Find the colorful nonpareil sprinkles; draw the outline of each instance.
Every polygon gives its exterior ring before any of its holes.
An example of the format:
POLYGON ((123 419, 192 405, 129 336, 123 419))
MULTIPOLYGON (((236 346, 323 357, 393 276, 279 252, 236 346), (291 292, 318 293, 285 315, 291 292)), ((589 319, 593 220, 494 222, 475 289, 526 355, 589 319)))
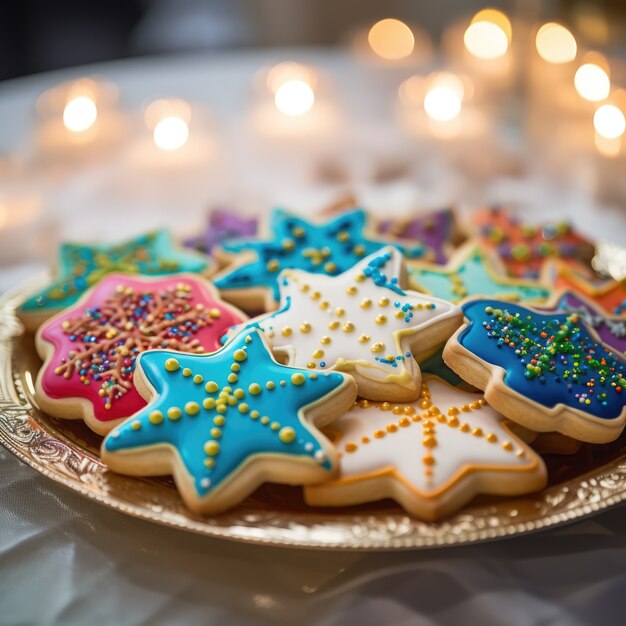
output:
POLYGON ((590 334, 580 313, 542 314, 523 307, 496 301, 476 301, 463 306, 464 311, 471 323, 458 339, 461 344, 482 359, 505 368, 505 383, 530 398, 548 406, 561 403, 610 420, 619 416, 626 402, 626 362, 616 353, 596 341, 590 334))
POLYGON ((118 285, 109 298, 100 305, 86 308, 81 316, 63 321, 62 326, 64 334, 76 346, 61 359, 61 364, 55 368, 54 373, 67 379, 77 376, 83 384, 100 386, 98 393, 107 410, 132 388, 132 379, 137 356, 144 351, 157 348, 169 348, 184 352, 204 353, 204 348, 195 336, 202 329, 222 314, 218 308, 210 309, 199 303, 192 305, 191 287, 184 283, 158 291, 138 290, 123 284, 118 285))

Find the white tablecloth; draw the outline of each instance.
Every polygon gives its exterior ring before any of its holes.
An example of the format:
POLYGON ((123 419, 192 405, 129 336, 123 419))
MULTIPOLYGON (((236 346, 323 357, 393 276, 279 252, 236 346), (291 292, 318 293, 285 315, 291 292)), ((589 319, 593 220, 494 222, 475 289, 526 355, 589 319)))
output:
MULTIPOLYGON (((151 525, 94 504, 36 474, 0 448, 0 624, 219 624, 293 623, 347 624, 619 624, 626 608, 626 509, 620 508, 564 528, 517 539, 454 549, 382 554, 329 553, 267 548, 217 541, 151 525)), ((595 205, 584 188, 556 184, 530 172, 528 180, 507 181, 503 172, 493 181, 474 182, 449 170, 441 153, 426 159, 424 149, 405 139, 367 79, 377 70, 357 65, 341 54, 292 52, 266 55, 245 54, 211 59, 200 57, 135 61, 96 68, 120 85, 126 106, 135 106, 157 96, 177 95, 205 103, 214 119, 212 128, 220 135, 218 160, 172 176, 104 161, 51 176, 24 168, 3 185, 33 186, 45 195, 45 207, 67 237, 99 234, 111 237, 159 223, 177 227, 199 223, 206 202, 233 199, 253 207, 276 201, 305 210, 331 199, 340 187, 312 181, 313 158, 338 158, 347 144, 352 189, 385 212, 469 197, 512 200, 545 215, 574 210, 575 219, 597 235, 623 240, 623 223, 612 209, 595 205), (318 146, 311 153, 299 150, 286 155, 270 143, 254 140, 250 125, 241 121, 249 115, 251 78, 260 64, 296 56, 322 67, 334 81, 343 110, 357 112, 344 118, 341 139, 318 146), (381 186, 372 183, 374 169, 398 158, 419 164, 402 179, 381 186)), ((26 141, 32 121, 34 99, 44 87, 82 71, 19 80, 0 86, 0 147, 28 152, 26 141)), ((32 271, 33 265, 0 272, 0 291, 32 271)))

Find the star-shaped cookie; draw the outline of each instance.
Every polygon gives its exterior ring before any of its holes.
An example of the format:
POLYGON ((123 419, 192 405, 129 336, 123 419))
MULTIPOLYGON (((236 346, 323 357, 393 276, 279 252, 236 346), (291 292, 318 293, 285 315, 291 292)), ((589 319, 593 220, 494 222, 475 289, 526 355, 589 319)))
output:
POLYGON ((239 215, 231 210, 214 209, 208 214, 206 226, 203 231, 194 237, 190 237, 183 242, 185 246, 196 250, 205 254, 210 254, 214 248, 225 240, 240 237, 248 237, 253 236, 257 233, 258 221, 256 218, 247 218, 239 215))
POLYGON ((560 290, 572 290, 584 296, 599 306, 610 315, 626 315, 626 280, 618 281, 612 279, 597 281, 572 268, 561 262, 554 262, 550 267, 550 273, 555 289, 560 290))
POLYGON ((392 242, 410 258, 421 258, 426 250, 421 244, 403 246, 392 241, 379 241, 367 238, 364 232, 367 219, 366 213, 361 210, 351 211, 322 223, 314 223, 281 210, 276 210, 271 215, 268 240, 235 240, 224 242, 221 248, 215 250, 217 258, 224 261, 235 259, 235 265, 214 277, 214 282, 228 300, 248 311, 274 310, 279 299, 278 275, 282 269, 299 269, 316 274, 337 275, 348 269, 364 257, 392 242))
POLYGON ((518 277, 536 278, 540 276, 545 262, 549 259, 558 258, 570 266, 590 268, 591 260, 595 252, 595 246, 575 230, 569 222, 565 221, 548 222, 540 224, 529 223, 500 207, 490 207, 483 210, 472 213, 471 219, 478 232, 482 245, 497 253, 509 274, 518 277))
POLYGON ((408 270, 411 283, 419 289, 438 297, 457 303, 473 297, 496 297, 509 300, 520 301, 543 302, 550 296, 551 290, 538 281, 510 278, 499 269, 497 260, 491 256, 475 242, 469 242, 458 250, 446 266, 438 266, 423 262, 412 262, 408 270))
POLYGON ((251 321, 250 324, 264 331, 273 349, 290 365, 316 371, 333 369, 350 373, 358 383, 360 396, 374 399, 410 400, 418 397, 420 386, 420 370, 415 357, 443 343, 462 322, 461 310, 449 302, 403 289, 403 263, 401 253, 391 245, 371 255, 340 275, 332 277, 295 270, 286 270, 279 275, 281 302, 279 310, 251 321))
POLYGON ((541 307, 541 310, 550 312, 563 311, 569 313, 579 313, 587 326, 593 328, 604 344, 623 354, 626 354, 626 318, 616 315, 608 314, 590 300, 575 291, 564 291, 557 294, 550 307, 541 307))
POLYGON ((195 353, 213 352, 221 347, 221 339, 230 328, 246 319, 244 314, 222 301, 209 283, 195 276, 184 274, 162 278, 113 274, 105 277, 83 295, 79 301, 43 324, 36 335, 36 345, 40 356, 45 362, 37 377, 36 396, 40 407, 52 416, 67 419, 83 419, 91 429, 100 434, 106 434, 116 425, 146 404, 132 384, 137 355, 152 349, 163 348, 195 353))
POLYGON ((438 264, 446 264, 458 238, 459 229, 457 225, 454 210, 447 208, 416 215, 405 219, 382 220, 376 228, 382 234, 390 234, 406 244, 411 241, 422 243, 427 249, 427 255, 432 257, 432 261, 438 264))
POLYGON ((186 504, 196 512, 217 513, 237 504, 264 482, 303 484, 323 481, 335 473, 337 467, 335 450, 313 424, 328 422, 349 408, 356 398, 356 387, 351 378, 340 373, 308 372, 278 364, 272 357, 261 333, 253 329, 238 335, 213 355, 193 355, 164 350, 151 351, 140 355, 135 380, 137 387, 149 404, 111 432, 102 443, 102 459, 112 470, 132 475, 155 475, 172 474, 186 504))
POLYGON ((443 356, 445 363, 470 384, 485 391, 486 400, 505 416, 523 426, 537 432, 555 431, 573 438, 592 443, 604 443, 615 440, 622 432, 626 423, 626 361, 623 356, 603 344, 593 330, 587 326, 581 314, 560 312, 545 313, 523 306, 496 300, 486 299, 473 301, 463 305, 466 322, 445 345, 443 356))
POLYGON ((164 230, 157 230, 118 244, 64 244, 60 247, 56 276, 48 285, 27 299, 18 310, 18 314, 28 328, 34 329, 43 321, 60 310, 76 302, 81 295, 105 275, 115 273, 162 275, 185 272, 196 273, 207 271, 210 267, 210 260, 190 251, 182 251, 174 244, 171 234, 164 230))
POLYGON ((339 477, 325 483, 304 488, 307 504, 322 506, 343 506, 375 501, 386 498, 393 498, 409 513, 424 520, 433 521, 453 513, 478 494, 514 496, 538 490, 546 485, 546 469, 540 457, 510 431, 501 415, 487 405, 482 395, 459 390, 434 377, 424 377, 419 400, 414 404, 371 403, 362 399, 349 411, 333 422, 334 444, 341 456, 339 477))

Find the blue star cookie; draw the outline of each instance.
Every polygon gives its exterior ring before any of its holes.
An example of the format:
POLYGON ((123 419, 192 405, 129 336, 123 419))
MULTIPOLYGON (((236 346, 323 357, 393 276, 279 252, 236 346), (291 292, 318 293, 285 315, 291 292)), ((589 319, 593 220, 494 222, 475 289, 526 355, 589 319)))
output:
POLYGON ((134 475, 154 475, 172 473, 183 498, 189 507, 199 512, 216 513, 237 504, 262 483, 268 481, 292 484, 305 484, 324 481, 336 472, 337 462, 333 447, 314 427, 310 420, 327 422, 351 406, 356 396, 356 387, 351 378, 339 373, 309 372, 281 365, 273 359, 261 334, 255 328, 238 335, 219 351, 210 355, 194 355, 165 350, 155 350, 141 354, 134 379, 143 396, 153 398, 148 405, 110 433, 102 443, 102 458, 113 470, 134 475))
POLYGON ((364 234, 367 218, 364 210, 354 210, 321 224, 316 224, 281 210, 274 210, 270 220, 270 239, 266 241, 239 239, 226 241, 222 245, 222 250, 232 254, 247 253, 244 263, 232 269, 227 270, 215 278, 215 283, 227 299, 231 296, 237 302, 255 306, 250 301, 250 290, 263 290, 265 307, 269 309, 274 308, 279 299, 278 274, 283 268, 299 269, 312 273, 335 276, 352 267, 356 262, 390 244, 394 245, 409 258, 422 258, 425 253, 424 245, 402 246, 395 241, 377 241, 366 238, 364 234), (241 299, 236 297, 234 292, 242 292, 241 299))
POLYGON ((485 390, 487 401, 512 420, 536 431, 556 431, 583 441, 604 442, 613 440, 622 432, 626 418, 626 362, 621 355, 602 344, 588 327, 579 313, 542 313, 522 306, 495 300, 477 300, 462 306, 468 324, 445 346, 444 355, 445 362, 471 384, 485 390))
POLYGON ((40 322, 62 309, 75 303, 82 294, 107 274, 116 273, 127 273, 149 275, 161 275, 185 272, 194 273, 205 272, 209 267, 210 261, 198 254, 182 251, 174 244, 171 234, 164 230, 157 230, 118 244, 98 244, 94 245, 65 243, 60 247, 59 254, 57 276, 51 283, 27 299, 21 306, 19 310, 20 317, 40 322))

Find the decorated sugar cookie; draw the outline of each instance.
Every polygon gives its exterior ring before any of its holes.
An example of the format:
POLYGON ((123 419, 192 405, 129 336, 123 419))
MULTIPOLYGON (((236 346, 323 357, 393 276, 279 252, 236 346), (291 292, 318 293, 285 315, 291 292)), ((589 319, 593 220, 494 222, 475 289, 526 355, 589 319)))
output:
POLYGON ((351 374, 357 382, 361 396, 373 399, 415 399, 420 392, 420 370, 414 356, 442 344, 462 322, 461 310, 448 302, 404 289, 402 255, 394 247, 386 247, 363 260, 341 275, 332 277, 295 270, 286 270, 279 275, 281 307, 275 312, 253 320, 249 324, 264 331, 272 348, 290 365, 316 371, 333 369, 351 374))
POLYGON ((356 387, 351 378, 341 373, 311 372, 280 365, 272 357, 261 333, 254 328, 237 336, 213 355, 192 355, 160 350, 145 353, 139 358, 136 379, 137 388, 150 404, 110 433, 103 442, 101 452, 103 461, 114 471, 132 475, 153 475, 172 474, 183 499, 190 508, 198 512, 217 513, 236 505, 265 481, 292 484, 306 484, 323 481, 335 474, 337 466, 335 450, 313 423, 327 423, 349 408, 356 398, 356 387))
POLYGON ((120 273, 162 275, 186 272, 197 273, 207 271, 211 265, 209 260, 191 252, 184 252, 175 246, 170 234, 164 230, 158 230, 119 244, 63 244, 60 249, 56 277, 48 285, 25 301, 17 312, 29 330, 37 328, 41 322, 62 309, 73 304, 90 287, 107 274, 120 273))
POLYGON ((205 281, 187 274, 166 278, 153 278, 114 274, 105 277, 76 303, 41 326, 36 337, 36 346, 44 364, 37 379, 36 396, 40 407, 52 416, 73 419, 82 418, 92 430, 103 435, 146 404, 132 384, 136 361, 140 353, 158 348, 169 348, 178 351, 196 353, 213 352, 221 347, 221 338, 234 325, 243 322, 245 315, 219 299, 215 291, 205 281))
POLYGON ((458 228, 454 211, 450 208, 440 210, 416 215, 408 219, 385 220, 379 223, 378 231, 383 234, 390 234, 404 242, 421 242, 426 248, 426 256, 431 256, 433 262, 444 265, 448 260, 458 238, 458 228))
POLYGON ((545 260, 552 258, 559 258, 569 265, 578 266, 582 264, 588 268, 594 253, 594 245, 575 230, 569 222, 564 221, 540 224, 533 224, 524 221, 505 210, 498 207, 492 207, 481 211, 473 212, 471 219, 478 230, 482 245, 498 254, 510 275, 517 277, 536 278, 541 274, 545 260))
POLYGON ((200 234, 185 240, 184 245, 194 249, 205 254, 210 254, 214 248, 226 239, 241 237, 250 237, 256 235, 258 226, 256 218, 248 218, 240 216, 234 212, 228 210, 214 209, 208 214, 206 226, 200 234))
POLYGON ((498 266, 497 260, 481 249, 476 242, 469 242, 458 250, 448 264, 442 267, 423 262, 412 262, 408 269, 411 282, 419 289, 438 297, 457 303, 473 297, 496 297, 514 301, 543 302, 550 296, 550 289, 539 281, 518 279, 506 277, 498 266))
POLYGON ((604 280, 599 281, 592 279, 560 262, 556 262, 551 267, 551 275, 555 289, 575 291, 590 300, 611 315, 626 315, 626 281, 604 280))
POLYGON ((339 477, 322 484, 305 487, 305 499, 309 505, 338 506, 358 504, 392 497, 409 513, 424 520, 433 521, 452 514, 478 494, 518 495, 538 490, 546 485, 546 469, 540 457, 510 431, 502 416, 486 404, 482 394, 468 393, 455 388, 434 377, 426 377, 422 384, 419 401, 413 404, 373 403, 362 399, 332 424, 333 442, 341 457, 339 477))
MULTIPOLYGON (((300 269, 311 273, 335 276, 347 270, 364 257, 384 247, 385 242, 368 239, 364 233, 366 222, 366 213, 361 210, 355 210, 341 215, 323 223, 317 224, 277 209, 271 216, 268 240, 234 240, 223 243, 221 251, 216 249, 218 260, 227 253, 240 255, 234 268, 229 268, 215 277, 214 282, 225 298, 247 310, 257 311, 263 308, 273 311, 279 299, 278 275, 282 269, 300 269)), ((425 248, 420 244, 398 246, 409 258, 422 257, 425 248)))
POLYGON ((582 441, 602 443, 616 439, 623 430, 626 419, 626 363, 623 356, 601 343, 594 331, 587 327, 580 313, 541 313, 532 309, 496 300, 478 300, 465 304, 463 308, 467 322, 447 343, 443 354, 445 362, 467 382, 485 391, 486 400, 508 418, 532 430, 540 432, 555 431, 582 441))
POLYGON ((565 291, 556 295, 551 306, 545 309, 541 306, 541 310, 558 311, 564 311, 568 313, 579 313, 587 326, 593 328, 601 340, 617 352, 626 354, 626 318, 615 315, 609 315, 585 297, 573 291, 565 291))

